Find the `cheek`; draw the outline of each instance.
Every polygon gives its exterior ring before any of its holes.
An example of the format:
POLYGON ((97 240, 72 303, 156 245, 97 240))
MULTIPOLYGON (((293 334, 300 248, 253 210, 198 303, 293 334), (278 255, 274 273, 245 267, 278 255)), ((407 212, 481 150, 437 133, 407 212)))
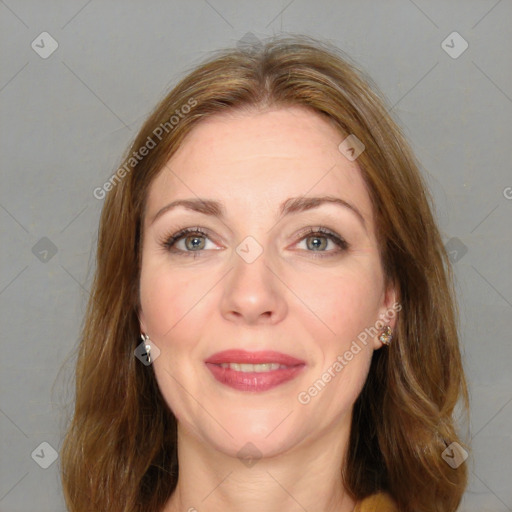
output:
POLYGON ((147 331, 156 339, 161 338, 173 328, 198 302, 201 296, 197 287, 191 286, 190 279, 185 280, 183 273, 173 272, 161 265, 148 265, 142 267, 140 282, 140 297, 143 316, 147 331))
POLYGON ((192 407, 187 398, 188 394, 183 392, 184 385, 193 396, 200 396, 200 390, 196 389, 194 381, 190 381, 188 376, 193 375, 196 370, 193 366, 197 341, 200 337, 200 322, 191 321, 195 315, 201 315, 202 305, 201 299, 208 289, 204 279, 198 279, 191 282, 190 275, 185 278, 185 273, 170 269, 164 263, 147 261, 141 272, 140 285, 141 303, 145 326, 152 340, 161 352, 161 356, 153 364, 156 380, 165 400, 179 421, 194 426, 192 407))
POLYGON ((311 313, 304 318, 310 318, 310 325, 317 324, 319 330, 317 339, 324 339, 331 343, 333 339, 337 340, 337 348, 355 338, 361 331, 374 325, 377 318, 381 297, 381 278, 372 265, 368 264, 342 268, 338 272, 326 273, 304 273, 294 286, 294 290, 296 294, 311 313))

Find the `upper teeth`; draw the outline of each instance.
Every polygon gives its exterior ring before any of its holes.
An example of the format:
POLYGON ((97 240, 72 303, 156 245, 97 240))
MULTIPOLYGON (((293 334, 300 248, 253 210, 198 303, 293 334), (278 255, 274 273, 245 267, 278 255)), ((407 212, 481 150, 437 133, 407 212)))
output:
POLYGON ((220 366, 224 368, 229 368, 236 371, 247 372, 266 372, 276 370, 282 368, 287 368, 285 365, 281 365, 277 363, 253 364, 227 363, 221 363, 220 366))

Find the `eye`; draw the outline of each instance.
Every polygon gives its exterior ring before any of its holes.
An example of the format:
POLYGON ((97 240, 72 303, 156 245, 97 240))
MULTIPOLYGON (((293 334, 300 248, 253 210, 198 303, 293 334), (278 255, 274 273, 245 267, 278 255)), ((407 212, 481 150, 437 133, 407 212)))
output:
POLYGON ((345 251, 349 248, 349 244, 340 236, 324 227, 318 227, 314 228, 309 228, 306 232, 301 234, 301 242, 305 240, 306 244, 307 252, 325 253, 327 254, 315 254, 314 257, 327 257, 345 251), (329 241, 335 244, 339 248, 336 250, 326 250, 328 245, 329 241))
MULTIPOLYGON (((174 234, 165 236, 160 243, 163 248, 170 252, 178 255, 198 257, 203 250, 207 250, 206 241, 210 240, 209 235, 205 230, 199 227, 188 227, 180 230, 174 234)), ((316 227, 314 228, 309 228, 301 234, 300 242, 306 241, 306 252, 313 252, 315 257, 326 257, 335 255, 348 249, 349 245, 343 238, 326 228, 322 227, 316 227), (339 248, 337 250, 326 250, 330 241, 339 248)))
POLYGON ((206 231, 199 227, 185 228, 170 236, 166 236, 161 242, 161 245, 168 251, 180 255, 197 257, 201 251, 207 249, 205 240, 209 239, 208 234, 206 231), (181 247, 179 245, 182 241, 183 243, 181 247))

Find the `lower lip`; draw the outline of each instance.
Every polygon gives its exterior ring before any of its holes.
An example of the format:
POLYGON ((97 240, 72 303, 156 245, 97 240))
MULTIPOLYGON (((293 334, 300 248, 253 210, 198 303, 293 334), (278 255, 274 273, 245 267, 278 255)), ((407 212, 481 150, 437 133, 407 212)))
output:
POLYGON ((218 365, 210 363, 206 363, 207 367, 212 373, 216 380, 225 385, 240 391, 265 391, 274 388, 295 378, 306 365, 299 365, 291 367, 264 372, 243 372, 234 370, 230 368, 224 368, 218 365))

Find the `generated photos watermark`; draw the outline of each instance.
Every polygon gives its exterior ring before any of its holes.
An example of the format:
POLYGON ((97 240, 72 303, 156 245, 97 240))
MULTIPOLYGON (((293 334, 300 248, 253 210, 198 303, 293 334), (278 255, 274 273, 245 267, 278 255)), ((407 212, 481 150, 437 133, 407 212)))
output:
POLYGON ((358 334, 357 339, 352 341, 351 347, 342 354, 344 355, 338 355, 336 359, 308 389, 300 392, 297 396, 299 403, 306 405, 310 403, 312 398, 318 395, 326 386, 330 382, 335 378, 362 349, 360 343, 365 346, 367 345, 369 340, 377 335, 387 323, 386 320, 388 321, 395 317, 397 313, 402 309, 402 305, 396 302, 385 313, 380 315, 380 319, 375 322, 374 326, 365 329, 358 334))
POLYGON ((151 150, 155 148, 162 139, 164 135, 170 133, 186 115, 190 113, 191 109, 197 105, 197 100, 190 98, 186 104, 182 105, 180 109, 176 109, 174 114, 166 122, 162 123, 153 130, 152 135, 148 136, 145 143, 136 151, 133 151, 131 157, 127 159, 124 165, 118 169, 102 186, 96 187, 93 191, 93 195, 96 199, 100 200, 105 198, 107 192, 113 189, 143 158, 149 154, 151 150))

